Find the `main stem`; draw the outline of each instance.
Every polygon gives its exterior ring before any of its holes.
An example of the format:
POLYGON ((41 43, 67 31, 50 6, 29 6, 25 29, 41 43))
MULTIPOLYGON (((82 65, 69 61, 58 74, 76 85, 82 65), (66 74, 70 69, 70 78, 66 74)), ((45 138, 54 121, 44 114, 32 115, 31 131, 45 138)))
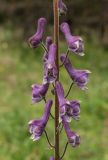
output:
MULTIPOLYGON (((56 56, 56 64, 58 72, 57 78, 56 82, 57 81, 59 80, 59 15, 58 4, 58 0, 53 0, 54 16, 54 43, 55 43, 57 47, 56 56)), ((59 123, 59 104, 57 96, 57 93, 55 96, 55 160, 59 160, 59 133, 58 129, 59 123)))

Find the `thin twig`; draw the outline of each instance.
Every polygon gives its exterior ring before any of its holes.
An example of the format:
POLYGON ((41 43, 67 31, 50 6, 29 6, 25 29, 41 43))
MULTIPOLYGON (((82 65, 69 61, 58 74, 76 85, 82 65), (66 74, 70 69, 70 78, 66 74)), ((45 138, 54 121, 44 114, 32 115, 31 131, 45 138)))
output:
POLYGON ((41 42, 41 44, 42 48, 46 51, 44 52, 48 52, 48 51, 43 42, 41 42))
POLYGON ((74 85, 74 82, 72 82, 66 95, 65 98, 67 98, 71 90, 73 85, 74 85))
POLYGON ((60 160, 62 160, 62 159, 64 156, 66 152, 68 145, 68 141, 65 146, 64 152, 63 153, 61 157, 60 156, 60 160))
POLYGON ((66 55, 65 59, 61 65, 58 67, 62 67, 65 63, 68 57, 69 53, 69 48, 66 53, 66 55))
POLYGON ((45 135, 48 142, 51 148, 55 148, 54 144, 53 146, 50 141, 47 133, 45 129, 44 131, 45 135))

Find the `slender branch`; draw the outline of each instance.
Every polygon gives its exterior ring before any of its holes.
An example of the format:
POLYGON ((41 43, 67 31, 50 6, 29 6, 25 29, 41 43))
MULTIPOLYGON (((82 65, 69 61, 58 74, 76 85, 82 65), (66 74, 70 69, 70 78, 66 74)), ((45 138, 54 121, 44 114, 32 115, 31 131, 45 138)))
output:
POLYGON ((45 129, 44 131, 45 135, 48 142, 51 148, 55 148, 54 144, 53 146, 50 141, 47 133, 45 129))
POLYGON ((64 62, 58 67, 62 67, 65 63, 68 57, 69 53, 69 48, 66 53, 66 56, 64 62))
POLYGON ((46 51, 44 52, 48 52, 48 51, 43 42, 41 42, 41 44, 42 48, 46 51))
POLYGON ((69 143, 67 142, 65 146, 65 148, 61 157, 60 156, 60 160, 62 160, 62 158, 63 158, 65 154, 69 143))
POLYGON ((74 85, 74 82, 72 82, 66 95, 65 98, 67 98, 71 90, 73 85, 74 85))

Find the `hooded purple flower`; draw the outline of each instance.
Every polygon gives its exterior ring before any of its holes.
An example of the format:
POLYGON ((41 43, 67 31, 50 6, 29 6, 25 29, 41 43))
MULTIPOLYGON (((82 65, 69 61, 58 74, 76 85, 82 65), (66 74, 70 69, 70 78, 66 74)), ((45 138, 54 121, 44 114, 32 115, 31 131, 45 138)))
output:
POLYGON ((56 45, 55 44, 51 44, 49 48, 48 57, 48 58, 44 66, 44 75, 43 82, 44 84, 49 83, 53 83, 57 78, 57 68, 55 62, 55 60, 56 56, 55 58, 56 54, 56 45))
POLYGON ((62 54, 60 58, 62 63, 65 61, 64 65, 66 69, 69 74, 69 75, 73 81, 75 83, 77 83, 75 84, 83 90, 87 89, 86 84, 87 86, 88 81, 88 77, 91 72, 88 70, 82 70, 74 69, 69 59, 65 57, 67 56, 64 54, 62 54))
POLYGON ((47 84, 38 85, 34 84, 32 86, 32 102, 33 104, 41 101, 45 96, 49 86, 48 82, 47 84))
POLYGON ((62 32, 63 32, 67 42, 69 49, 69 50, 78 55, 83 56, 84 55, 83 51, 84 53, 84 43, 82 38, 78 36, 72 36, 71 33, 68 23, 64 22, 65 23, 62 23, 60 27, 62 32))
POLYGON ((80 105, 79 101, 75 100, 73 101, 69 101, 64 98, 64 91, 62 86, 60 82, 56 82, 56 89, 59 102, 60 110, 60 114, 61 118, 63 116, 67 122, 70 122, 72 118, 76 120, 80 119, 79 118, 80 110, 80 105))
MULTIPOLYGON (((49 48, 50 46, 53 42, 51 37, 47 37, 46 40, 46 47, 49 52, 49 48)), ((47 60, 48 58, 48 52, 45 52, 43 58, 44 64, 47 60)))
POLYGON ((50 111, 52 106, 52 100, 48 100, 50 101, 47 101, 45 108, 45 110, 42 118, 37 120, 31 120, 29 123, 29 131, 31 135, 31 140, 32 138, 34 142, 35 141, 39 139, 40 139, 41 136, 45 128, 48 121, 50 115, 50 111))
POLYGON ((29 43, 32 48, 34 48, 39 47, 37 46, 41 43, 43 35, 45 28, 47 22, 45 18, 41 18, 38 20, 38 24, 36 33, 30 38, 29 39, 29 43))
POLYGON ((50 160, 54 160, 54 157, 50 157, 50 160))
POLYGON ((70 130, 69 123, 67 122, 66 121, 64 117, 62 117, 62 121, 65 131, 67 135, 68 141, 71 145, 73 147, 77 147, 80 143, 80 136, 76 133, 70 130))
POLYGON ((64 4, 62 0, 59 0, 58 2, 59 10, 60 14, 66 14, 67 10, 67 8, 65 4, 65 2, 64 4))

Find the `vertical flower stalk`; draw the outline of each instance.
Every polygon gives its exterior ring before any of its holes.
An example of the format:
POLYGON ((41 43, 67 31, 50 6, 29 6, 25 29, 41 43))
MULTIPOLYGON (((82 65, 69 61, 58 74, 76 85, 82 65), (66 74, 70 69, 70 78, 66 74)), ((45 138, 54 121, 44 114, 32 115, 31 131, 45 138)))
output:
MULTIPOLYGON (((56 51, 56 61, 55 59, 56 63, 56 66, 58 71, 57 76, 56 82, 57 81, 59 80, 59 8, 58 10, 59 6, 58 0, 53 0, 54 17, 54 43, 55 43, 57 48, 56 51)), ((59 134, 58 130, 59 122, 59 104, 58 100, 57 93, 55 93, 55 160, 59 160, 59 134)))
POLYGON ((63 0, 53 0, 54 22, 54 40, 53 42, 52 37, 48 36, 46 39, 46 44, 44 45, 43 39, 43 35, 45 28, 47 20, 44 18, 40 18, 38 21, 37 26, 37 30, 33 36, 29 39, 29 43, 32 48, 36 48, 40 46, 44 49, 43 62, 43 68, 44 72, 43 77, 43 81, 41 85, 35 84, 32 85, 32 103, 35 104, 39 103, 40 101, 44 100, 45 104, 45 107, 44 112, 42 117, 38 119, 35 119, 29 122, 29 131, 31 135, 32 140, 35 141, 39 140, 40 138, 43 134, 44 133, 49 144, 52 149, 54 149, 55 155, 51 157, 50 156, 50 160, 62 160, 66 152, 69 143, 73 148, 76 147, 80 144, 80 137, 77 133, 72 130, 74 129, 71 130, 69 123, 74 123, 71 119, 78 120, 80 119, 80 101, 78 100, 68 100, 67 98, 71 90, 73 85, 75 84, 84 91, 87 87, 86 86, 88 82, 90 71, 86 70, 83 70, 74 68, 68 56, 71 51, 73 53, 79 56, 85 55, 83 54, 84 48, 84 44, 83 39, 79 36, 73 36, 73 32, 71 35, 71 30, 69 26, 66 22, 63 22, 60 26, 60 28, 64 35, 67 43, 68 49, 66 53, 67 54, 61 54, 60 59, 59 57, 59 18, 60 14, 66 14, 67 10, 67 8, 63 0), (71 85, 66 95, 62 83, 59 78, 60 70, 61 67, 64 67, 72 80, 72 81, 71 85), (54 146, 50 141, 49 136, 48 136, 46 127, 50 116, 54 119, 55 123, 54 124, 54 146), (60 136, 63 126, 65 132, 67 136, 67 141, 62 154, 59 153, 59 142, 60 144, 59 137, 60 136), (51 83, 53 86, 53 90, 51 90, 53 94, 55 101, 55 115, 53 116, 51 112, 52 104, 53 104, 53 100, 48 100, 47 97, 47 93, 50 88, 51 83), (59 58, 62 63, 63 64, 59 66, 59 58))

